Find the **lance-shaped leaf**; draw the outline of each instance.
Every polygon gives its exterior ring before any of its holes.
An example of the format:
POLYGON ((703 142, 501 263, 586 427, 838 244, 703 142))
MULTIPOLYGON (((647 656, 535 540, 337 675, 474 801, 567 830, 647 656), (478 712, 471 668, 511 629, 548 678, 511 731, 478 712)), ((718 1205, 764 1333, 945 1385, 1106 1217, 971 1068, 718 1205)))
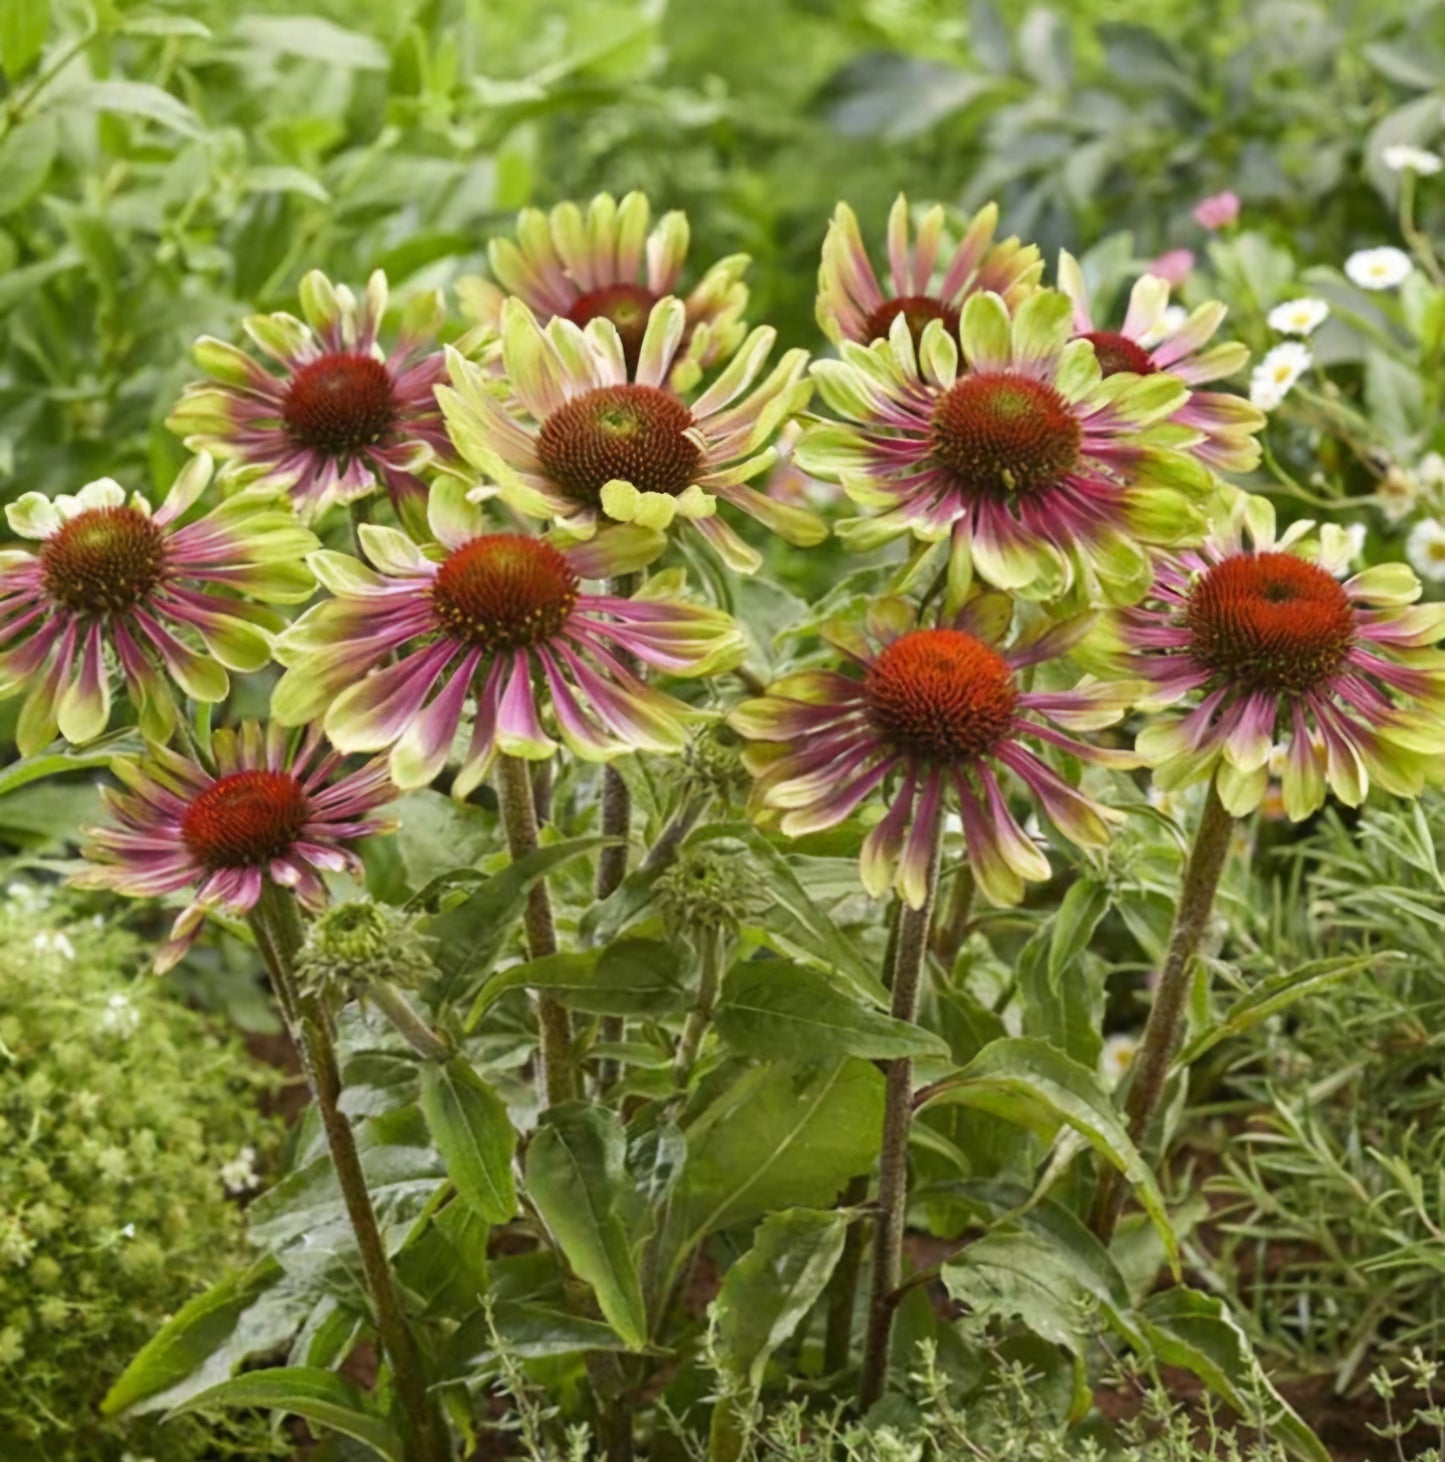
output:
POLYGON ((634 1235, 642 1204, 625 1164, 627 1143, 620 1117, 604 1108, 584 1102, 566 1102, 545 1112, 528 1146, 525 1165, 527 1192, 574 1272, 591 1286, 606 1320, 631 1348, 643 1348, 647 1338, 647 1320, 634 1249, 634 1235))
POLYGON ((1005 1038, 993 1042, 957 1074, 934 1084, 924 1092, 924 1103, 949 1102, 984 1110, 1026 1127, 1051 1141, 1062 1125, 1075 1130, 1135 1188, 1141 1203, 1159 1232, 1172 1268, 1178 1273, 1178 1245, 1155 1176, 1130 1139, 1114 1103, 1094 1073, 1047 1042, 1030 1038, 1005 1038))
POLYGON ((421 1104, 430 1131, 460 1196, 491 1224, 507 1223, 516 1213, 516 1194, 510 1165, 517 1139, 504 1103, 461 1056, 454 1056, 444 1064, 426 1063, 421 1070, 421 1104))

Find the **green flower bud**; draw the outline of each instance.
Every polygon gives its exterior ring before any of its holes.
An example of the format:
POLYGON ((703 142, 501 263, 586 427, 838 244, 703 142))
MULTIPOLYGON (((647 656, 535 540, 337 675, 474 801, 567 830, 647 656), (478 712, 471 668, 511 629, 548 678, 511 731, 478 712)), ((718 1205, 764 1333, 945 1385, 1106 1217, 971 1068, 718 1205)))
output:
POLYGON ((766 906, 766 891, 744 852, 715 846, 684 850, 677 859, 657 880, 653 891, 666 925, 674 932, 735 930, 750 914, 766 906))
POLYGON ((684 797, 713 798, 724 805, 730 804, 751 787, 752 779, 742 764, 740 753, 741 743, 733 732, 723 724, 700 728, 689 740, 676 764, 679 787, 684 797))
POLYGON ((343 999, 355 985, 382 982, 409 989, 417 988, 435 969, 415 918, 391 907, 365 899, 338 904, 325 911, 311 927, 297 963, 297 974, 305 989, 319 995, 334 992, 343 999))

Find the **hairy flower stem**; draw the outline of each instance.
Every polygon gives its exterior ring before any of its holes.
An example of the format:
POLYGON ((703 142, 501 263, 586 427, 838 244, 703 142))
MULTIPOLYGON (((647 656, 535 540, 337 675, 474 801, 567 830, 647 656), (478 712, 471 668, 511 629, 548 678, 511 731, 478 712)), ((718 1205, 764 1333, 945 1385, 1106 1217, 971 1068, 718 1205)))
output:
POLYGON ((674 1061, 674 1080, 679 1089, 685 1089, 707 1028, 711 1021, 722 970, 725 938, 722 928, 707 927, 699 932, 700 974, 696 1000, 686 1020, 674 1061))
MULTIPOLYGON (((631 811, 630 793, 625 781, 614 765, 604 767, 601 830, 605 836, 618 839, 617 843, 604 846, 599 855, 595 891, 599 903, 612 895, 622 883, 627 873, 631 811)), ((640 574, 618 575, 609 581, 608 592, 613 598, 630 598, 639 587, 640 574)), ((621 1016, 607 1016, 601 1022, 601 1038, 603 1042, 616 1043, 624 1039, 625 1023, 621 1016)), ((599 1064, 597 1078, 599 1087, 604 1090, 617 1078, 616 1062, 605 1061, 599 1064)), ((641 674, 634 656, 621 655, 622 663, 635 674, 641 674)))
POLYGON ((427 1023, 402 991, 382 981, 378 980, 358 986, 358 992, 377 1006, 418 1055, 427 1060, 445 1062, 455 1053, 450 1041, 427 1023))
POLYGON ((396 1392, 407 1418, 406 1456, 409 1462, 448 1462, 451 1452, 442 1422, 430 1403, 420 1352, 402 1311, 373 1209, 350 1122, 339 1106, 342 1085, 328 1014, 317 996, 301 993, 295 979, 295 961, 303 940, 300 916, 293 893, 267 880, 250 920, 280 1002, 299 1049, 323 1125, 375 1313, 377 1333, 392 1370, 396 1392))
MULTIPOLYGON (((1185 868, 1169 946, 1144 1033, 1133 1064, 1125 1106, 1130 1139, 1141 1149, 1162 1095, 1179 1035, 1190 982, 1190 967, 1209 918, 1232 837, 1234 821, 1211 784, 1185 868)), ((1120 1173, 1110 1166, 1099 1179, 1090 1222, 1094 1233, 1106 1244, 1113 1237, 1124 1195, 1120 1173)))
MULTIPOLYGON (((538 826, 528 761, 504 754, 497 759, 496 788, 510 854, 515 861, 538 849, 538 826)), ((566 1009, 554 999, 543 995, 538 998, 537 1007, 541 1038, 541 1085, 547 1106, 555 1106, 577 1096, 572 1054, 572 1029, 566 1009)), ((558 952, 552 908, 545 878, 537 878, 529 892, 524 924, 529 956, 536 959, 558 952)))
MULTIPOLYGON (((880 1211, 875 1227, 873 1270, 859 1394, 860 1409, 865 1412, 884 1395, 888 1379, 890 1343, 896 1293, 902 1278, 902 1249, 907 1207, 908 1136, 912 1110, 912 1061, 906 1057, 887 1062, 884 1119, 879 1174, 878 1204, 880 1211)), ((916 1019, 921 978, 927 959, 931 919, 937 888, 939 865, 938 840, 935 835, 933 859, 927 876, 925 901, 920 909, 905 907, 900 912, 891 968, 892 1016, 911 1023, 916 1019)))

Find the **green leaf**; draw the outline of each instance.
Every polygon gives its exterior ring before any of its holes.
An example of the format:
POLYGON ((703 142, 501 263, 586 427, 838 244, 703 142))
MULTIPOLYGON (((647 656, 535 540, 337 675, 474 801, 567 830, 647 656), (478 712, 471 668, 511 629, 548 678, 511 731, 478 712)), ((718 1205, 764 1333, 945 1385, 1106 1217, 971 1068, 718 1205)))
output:
POLYGON ((51 0, 0 0, 0 66, 11 83, 17 81, 41 55, 48 32, 51 12, 51 0))
POLYGON ((321 17, 305 15, 289 15, 272 17, 246 16, 235 27, 237 35, 261 48, 346 69, 384 71, 391 65, 386 50, 372 37, 340 27, 321 17))
POLYGON ((268 1255, 244 1272, 231 1276, 186 1303, 146 1344, 117 1379, 102 1402, 101 1411, 108 1416, 156 1411, 182 1402, 226 1377, 249 1357, 273 1351, 288 1342, 312 1306, 312 1298, 297 1294, 286 1282, 280 1264, 268 1255))
POLYGON ((33 298, 41 286, 57 275, 77 267, 83 263, 80 252, 72 245, 66 245, 44 260, 0 274, 0 315, 33 298))
POLYGON ((0 143, 0 218, 13 214, 31 200, 43 187, 54 162, 58 145, 58 130, 54 116, 42 115, 19 125, 0 143))
POLYGON ((631 1348, 641 1349, 647 1342, 647 1317, 633 1247, 633 1231, 642 1205, 625 1166, 626 1140, 620 1116, 601 1107, 575 1100, 544 1111, 526 1152, 526 1190, 575 1273, 593 1288, 605 1319, 631 1348))
POLYGON ((138 732, 132 729, 116 732, 80 747, 57 743, 56 747, 16 761, 0 769, 0 797, 39 779, 84 770, 106 767, 117 757, 138 754, 142 749, 142 742, 138 732))
POLYGON ((442 991, 447 999, 455 998, 464 981, 486 974, 509 937, 514 924, 521 915, 530 888, 540 878, 610 840, 596 835, 546 845, 520 858, 492 877, 485 879, 465 901, 426 921, 426 933, 438 941, 436 961, 442 975, 442 991))
POLYGON ((462 1056, 456 1056, 444 1064, 426 1063, 421 1070, 421 1104, 430 1130, 460 1196, 491 1224, 503 1224, 515 1216, 517 1204, 511 1164, 517 1138, 505 1105, 462 1056))
POLYGON ((1099 1241, 1075 1220, 1072 1231, 1004 1222, 970 1244, 942 1267, 942 1277, 951 1297, 967 1305, 978 1317, 1018 1318, 1037 1335, 1082 1357, 1092 1337, 1087 1308, 1091 1301, 1114 1314, 1128 1301, 1122 1282, 1099 1241))
POLYGON ((405 1462, 406 1454, 402 1437, 382 1417, 368 1409, 364 1395, 354 1383, 330 1371, 311 1367, 285 1367, 250 1372, 216 1386, 172 1409, 171 1416, 215 1406, 271 1409, 297 1415, 362 1442, 387 1462, 405 1462))
POLYGON ((1067 891, 1053 920, 1047 966, 1049 983, 1057 991, 1063 973, 1085 950, 1098 924, 1108 909, 1110 900, 1108 886, 1096 879, 1080 878, 1075 881, 1067 891))
POLYGON ((849 1179, 872 1168, 880 1147, 884 1092, 884 1077, 871 1062, 852 1059, 826 1064, 779 1063, 742 1069, 685 1128, 689 1156, 673 1195, 666 1237, 673 1279, 699 1242, 712 1232, 786 1207, 828 1207, 849 1179))
POLYGON ((168 92, 148 83, 114 79, 86 83, 65 91, 65 104, 107 113, 146 119, 187 136, 198 138, 206 135, 202 124, 190 107, 168 92))
POLYGON ((851 1214, 846 1210, 791 1209, 770 1215, 759 1225, 752 1249, 729 1268, 716 1302, 715 1317, 717 1352, 722 1364, 755 1391, 761 1387, 767 1363, 776 1349, 788 1340, 823 1292, 842 1253, 851 1214))
POLYGON ((1222 1041, 1241 1034, 1302 998, 1316 993, 1358 973, 1380 960, 1391 957, 1389 951, 1361 956, 1336 957, 1312 961, 1291 972, 1272 975, 1261 981, 1232 1005, 1212 1028, 1202 1033, 1177 1056, 1174 1063, 1175 1069, 1185 1069, 1222 1041))
POLYGON ((739 1054, 763 1060, 822 1059, 852 1056, 873 1060, 931 1056, 949 1058, 949 1047, 940 1037, 865 1005, 814 969, 783 960, 755 960, 736 965, 727 975, 713 1021, 721 1038, 739 1054))
POLYGON ((609 1015, 656 1015, 685 1007, 691 997, 679 978, 679 956, 668 944, 652 939, 624 938, 602 949, 562 952, 506 968, 488 980, 476 997, 464 1026, 470 1033, 494 1001, 509 989, 524 988, 543 990, 569 1007, 585 1013, 609 1015))
POLYGON ((330 203, 331 195, 321 182, 303 169, 292 166, 259 166, 248 170, 245 179, 245 188, 251 192, 291 192, 301 194, 322 203, 330 203))
POLYGON ((1244 1416, 1252 1414, 1254 1400, 1264 1400, 1272 1411, 1269 1421, 1271 1431, 1293 1454, 1310 1462, 1329 1462, 1330 1454, 1320 1440, 1268 1381, 1246 1337, 1218 1296, 1207 1295, 1185 1287, 1177 1287, 1154 1296, 1132 1316, 1148 1349, 1159 1362, 1191 1371, 1244 1416))
POLYGON ((501 1349, 514 1358, 533 1359, 596 1350, 624 1351, 628 1348, 609 1325, 534 1303, 511 1301, 499 1301, 467 1318, 448 1341, 444 1364, 449 1374, 469 1377, 478 1369, 495 1361, 501 1349))
POLYGON ((1178 1245, 1154 1174, 1134 1146, 1111 1099, 1094 1073, 1045 1041, 1029 1038, 1006 1038, 993 1042, 960 1072, 931 1086, 925 1105, 943 1101, 985 1110, 1035 1131, 1050 1141, 1064 1124, 1080 1134, 1131 1183, 1164 1242, 1171 1267, 1178 1273, 1178 1245))

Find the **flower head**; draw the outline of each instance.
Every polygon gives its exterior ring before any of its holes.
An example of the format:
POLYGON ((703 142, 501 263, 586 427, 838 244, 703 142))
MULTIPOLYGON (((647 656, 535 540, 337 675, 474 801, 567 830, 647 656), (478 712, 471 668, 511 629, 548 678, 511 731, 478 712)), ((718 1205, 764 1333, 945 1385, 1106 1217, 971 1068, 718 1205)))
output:
POLYGON ((1280 404, 1299 378, 1313 363, 1312 354, 1302 342, 1288 341, 1270 349, 1252 372, 1250 384, 1250 401, 1262 411, 1272 410, 1280 404))
POLYGON ((1059 287, 1072 300, 1074 334, 1091 342, 1104 377, 1125 373, 1148 375, 1164 370, 1190 386, 1189 397, 1169 419, 1190 433, 1203 433, 1192 454, 1217 471, 1251 471, 1261 455, 1255 436, 1265 421, 1257 408, 1234 394, 1197 390, 1200 385, 1236 374, 1248 361, 1248 348, 1240 342, 1210 343, 1224 321, 1227 306, 1216 300, 1201 304, 1170 329, 1169 284, 1147 273, 1137 280, 1131 290, 1125 318, 1117 330, 1098 329, 1092 315, 1083 273, 1073 256, 1061 250, 1058 268, 1059 287))
MULTIPOLYGON (((617 331, 629 371, 637 367, 651 312, 658 301, 677 294, 690 242, 686 214, 671 210, 649 232, 650 206, 645 194, 634 190, 618 204, 610 194, 599 194, 582 210, 573 202, 562 202, 548 214, 530 207, 519 214, 515 239, 495 239, 487 246, 492 272, 501 287, 483 279, 466 279, 458 286, 468 310, 491 332, 502 329, 503 307, 508 296, 521 300, 543 322, 559 316, 583 328, 596 318, 609 320, 617 331)), ((677 390, 691 389, 703 372, 731 356, 748 332, 742 318, 749 296, 743 277, 750 260, 740 253, 714 263, 684 298, 684 335, 669 365, 669 383, 677 390)))
POLYGON ((1282 772, 1283 802, 1288 816, 1297 821, 1320 807, 1328 789, 1351 806, 1362 801, 1372 781, 1393 793, 1418 793, 1429 762, 1445 752, 1445 656, 1432 646, 1445 634, 1445 604, 1416 605, 1420 583, 1404 564, 1379 565, 1340 582, 1349 550, 1347 535, 1329 526, 1312 539, 1307 521, 1276 534, 1273 509, 1264 498, 1244 498, 1226 525, 1197 551, 1162 559, 1154 588, 1146 602, 1118 615, 1120 642, 1131 670, 1146 677, 1155 687, 1145 706, 1190 706, 1149 725, 1138 738, 1138 749, 1166 791, 1212 775, 1225 806, 1237 816, 1255 809, 1266 791, 1272 748, 1288 737, 1282 772))
POLYGON ((1105 842, 1111 815, 1067 781, 1026 744, 1030 740, 1059 748, 1084 761, 1125 764, 1126 758, 1076 740, 1066 732, 1106 727, 1121 718, 1135 686, 1084 682, 1071 691, 1030 691, 1017 672, 1060 655, 1089 628, 1089 616, 1066 622, 1029 642, 1006 648, 997 639, 1012 617, 1005 596, 986 592, 940 627, 922 627, 911 607, 896 598, 874 601, 867 635, 838 624, 824 632, 851 663, 851 672, 808 670, 781 678, 762 698, 744 702, 729 719, 734 729, 755 743, 743 756, 755 776, 754 807, 780 810, 782 831, 794 836, 834 826, 877 794, 889 808, 864 841, 861 868, 864 886, 877 897, 892 883, 913 908, 922 906, 947 804, 959 809, 969 863, 985 896, 997 904, 1017 903, 1026 882, 1049 878, 1048 859, 1015 819, 999 775, 1011 771, 1065 836, 1087 847, 1105 842))
POLYGON ((1267 317, 1269 327, 1283 334, 1305 336, 1310 334, 1324 322, 1330 312, 1327 302, 1316 297, 1304 296, 1280 304, 1272 308, 1267 317))
POLYGON ((439 294, 421 295, 405 313, 394 349, 385 355, 378 339, 388 297, 385 274, 374 272, 361 300, 313 270, 299 286, 303 320, 286 313, 252 316, 243 323, 247 333, 273 364, 263 364, 234 345, 205 336, 196 344, 195 359, 209 379, 188 388, 167 422, 189 445, 244 464, 247 479, 288 494, 303 521, 313 519, 333 504, 355 501, 384 486, 400 512, 413 514, 427 492, 420 471, 436 457, 451 454, 433 389, 445 374, 444 358, 429 346, 445 314, 439 294))
POLYGON ((1440 172, 1445 162, 1436 152, 1408 144, 1394 144, 1382 149, 1382 159, 1386 167, 1395 172, 1412 172, 1422 176, 1434 175, 1440 172))
POLYGON ((306 907, 318 910, 326 904, 325 872, 361 871, 353 844, 390 826, 374 813, 395 795, 381 759, 346 773, 341 755, 327 751, 320 728, 313 726, 297 737, 277 725, 247 722, 238 731, 220 730, 213 735, 214 773, 169 748, 155 747, 139 763, 119 762, 115 769, 129 791, 105 793, 114 825, 88 829, 84 853, 93 865, 72 880, 81 886, 108 888, 133 897, 160 897, 189 887, 195 891, 156 959, 157 969, 170 968, 194 942, 206 913, 215 909, 239 917, 256 906, 266 878, 292 890, 306 907))
POLYGON ((403 788, 425 786, 444 768, 468 706, 474 710, 472 733, 453 790, 462 797, 484 777, 497 753, 544 759, 557 749, 541 717, 546 706, 562 740, 580 757, 603 760, 630 749, 680 751, 695 711, 639 679, 629 660, 678 676, 700 676, 738 664, 745 646, 727 615, 680 601, 677 575, 657 576, 631 598, 583 592, 583 581, 631 572, 657 555, 657 534, 634 526, 609 530, 584 543, 561 547, 543 538, 489 530, 460 484, 444 480, 434 488, 428 510, 441 555, 433 558, 398 531, 367 524, 360 535, 372 568, 337 552, 319 551, 310 559, 317 576, 335 596, 311 608, 278 642, 277 655, 290 668, 275 690, 272 715, 291 725, 322 717, 332 743, 346 752, 389 749, 393 779, 403 788))
POLYGON ((1195 257, 1192 251, 1182 248, 1178 248, 1165 252, 1147 265, 1145 273, 1164 280, 1172 287, 1177 287, 1182 284, 1192 271, 1195 263, 1195 257))
POLYGON ((5 509, 11 529, 38 546, 0 549, 0 697, 28 690, 15 735, 22 755, 32 754, 60 734, 69 742, 86 743, 105 731, 111 716, 111 662, 117 667, 147 736, 168 739, 176 718, 172 684, 199 701, 220 702, 229 692, 228 670, 254 672, 271 659, 271 627, 282 623, 236 595, 271 604, 306 600, 315 586, 301 559, 318 541, 288 514, 244 492, 190 523, 179 523, 210 482, 212 462, 203 454, 182 470, 159 509, 108 478, 87 484, 74 495, 25 494, 5 509))
POLYGON ((1362 289, 1377 291, 1392 288, 1402 283, 1414 269, 1408 254, 1392 245, 1353 252, 1347 259, 1344 266, 1347 277, 1362 289))
POLYGON ((1240 198, 1231 191, 1224 191, 1200 200, 1192 210, 1192 217, 1201 227, 1212 231, 1227 227, 1237 220, 1241 207, 1240 198))
POLYGON ((1151 574, 1144 545, 1201 536, 1215 480, 1194 449, 1207 440, 1203 428, 1183 428, 1172 420, 1190 401, 1189 385, 1170 372, 1104 374, 1092 342, 1073 338, 1071 301, 1048 289, 1027 298, 1011 316, 1001 296, 981 292, 965 301, 956 337, 935 321, 916 346, 906 322, 895 321, 890 338, 867 347, 844 341, 839 361, 820 361, 813 367, 823 399, 843 421, 812 426, 798 447, 797 460, 810 473, 840 481, 853 499, 882 513, 841 523, 837 531, 853 546, 867 549, 905 533, 933 542, 952 534, 954 582, 966 582, 973 572, 994 587, 1041 599, 1072 593, 1121 601, 1144 592, 1151 574))
POLYGON ((1375 503, 1386 520, 1391 523, 1398 523, 1410 514, 1418 504, 1421 496, 1422 484, 1419 475, 1408 471, 1396 463, 1391 463, 1374 491, 1375 503))
POLYGON ((498 492, 511 507, 537 518, 554 518, 570 537, 585 538, 607 519, 661 530, 679 518, 696 530, 732 568, 751 573, 762 559, 718 514, 719 498, 795 544, 812 545, 827 535, 818 517, 746 486, 778 460, 773 441, 783 424, 807 402, 806 351, 788 351, 764 380, 756 382, 777 336, 770 327, 755 329, 705 391, 682 396, 665 385, 687 329, 684 302, 668 298, 651 309, 636 366, 629 367, 616 326, 601 316, 582 328, 559 315, 543 328, 526 305, 513 299, 502 309, 502 359, 511 400, 500 399, 486 373, 454 351, 450 353, 451 385, 438 391, 455 444, 464 457, 500 486, 473 490, 479 498, 498 492))
POLYGON ((1422 578, 1435 582, 1445 581, 1445 523, 1433 518, 1424 518, 1413 527, 1406 541, 1406 556, 1412 566, 1422 578))
POLYGON ((889 280, 886 292, 868 257, 854 212, 846 203, 839 202, 823 245, 816 316, 823 333, 836 344, 846 339, 863 344, 888 337, 894 320, 903 315, 916 342, 929 321, 939 319, 955 332, 962 302, 980 289, 998 293, 1012 306, 1035 290, 1044 266, 1038 249, 1013 237, 995 241, 999 210, 991 203, 957 225, 957 240, 950 249, 943 238, 949 221, 942 205, 931 207, 920 219, 915 239, 910 242, 909 205, 901 193, 890 211, 887 241, 889 280))

